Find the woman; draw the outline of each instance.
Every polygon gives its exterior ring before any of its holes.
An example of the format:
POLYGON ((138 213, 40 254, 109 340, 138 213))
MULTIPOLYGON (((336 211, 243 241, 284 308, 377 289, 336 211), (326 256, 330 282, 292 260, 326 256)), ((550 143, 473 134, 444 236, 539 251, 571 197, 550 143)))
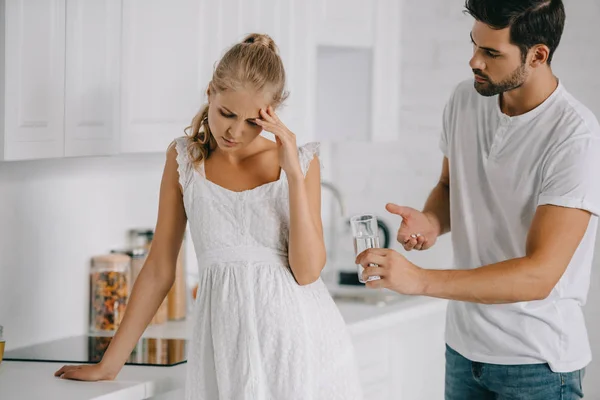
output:
POLYGON ((172 284, 177 255, 188 218, 201 273, 193 335, 190 343, 186 399, 276 399, 281 400, 340 399, 349 400, 362 398, 352 345, 344 321, 320 277, 326 257, 320 212, 320 170, 317 144, 311 143, 298 148, 294 134, 285 127, 274 111, 285 99, 285 72, 274 42, 266 35, 252 34, 229 50, 218 63, 208 87, 208 103, 194 119, 186 137, 179 138, 169 147, 161 188, 158 222, 151 251, 134 288, 125 318, 101 362, 96 365, 61 368, 55 375, 69 379, 90 380, 113 379, 123 365, 172 284), (261 137, 262 129, 275 135, 276 142, 261 137))

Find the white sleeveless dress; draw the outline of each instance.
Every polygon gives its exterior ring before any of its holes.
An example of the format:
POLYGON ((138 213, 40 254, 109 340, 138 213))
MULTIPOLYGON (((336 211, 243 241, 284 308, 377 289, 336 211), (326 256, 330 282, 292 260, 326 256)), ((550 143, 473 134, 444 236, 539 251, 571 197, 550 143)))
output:
MULTIPOLYGON (((295 281, 288 264, 289 208, 288 182, 283 171, 279 180, 242 192, 230 191, 206 179, 202 164, 199 170, 194 169, 187 154, 185 137, 175 140, 180 181, 183 188, 184 204, 201 275, 195 309, 193 334, 188 352, 186 400, 360 400, 362 396, 352 343, 343 319, 321 279, 310 285, 300 286, 295 281)), ((318 144, 310 143, 299 148, 299 157, 304 175, 318 150, 318 144)))

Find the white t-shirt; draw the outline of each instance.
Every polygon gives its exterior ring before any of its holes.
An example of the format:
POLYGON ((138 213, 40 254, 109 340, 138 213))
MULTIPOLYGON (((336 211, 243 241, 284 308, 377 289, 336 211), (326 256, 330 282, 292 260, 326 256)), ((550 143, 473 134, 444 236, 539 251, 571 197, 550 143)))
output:
POLYGON ((477 94, 470 79, 457 87, 445 109, 440 147, 449 161, 451 226, 455 268, 471 269, 526 255, 526 238, 537 206, 548 204, 587 210, 593 214, 587 230, 566 271, 549 296, 545 300, 498 305, 487 305, 450 301, 446 324, 446 340, 448 345, 468 359, 479 362, 508 365, 546 363, 556 372, 569 372, 584 368, 592 359, 582 309, 587 297, 600 205, 600 126, 592 113, 569 94, 561 84, 543 104, 523 115, 510 117, 500 111, 498 96, 486 97, 477 94))

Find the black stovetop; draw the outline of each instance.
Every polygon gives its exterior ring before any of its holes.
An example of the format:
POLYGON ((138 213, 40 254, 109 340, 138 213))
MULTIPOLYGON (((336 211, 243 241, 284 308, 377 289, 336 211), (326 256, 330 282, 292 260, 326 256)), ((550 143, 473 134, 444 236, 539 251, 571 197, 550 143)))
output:
MULTIPOLYGON (((9 361, 26 361, 72 363, 96 363, 100 361, 112 338, 108 336, 94 336, 84 335, 61 339, 12 350, 5 353, 4 360, 9 361)), ((125 365, 162 366, 174 366, 187 361, 187 341, 182 339, 165 339, 143 338, 137 344, 125 365)))

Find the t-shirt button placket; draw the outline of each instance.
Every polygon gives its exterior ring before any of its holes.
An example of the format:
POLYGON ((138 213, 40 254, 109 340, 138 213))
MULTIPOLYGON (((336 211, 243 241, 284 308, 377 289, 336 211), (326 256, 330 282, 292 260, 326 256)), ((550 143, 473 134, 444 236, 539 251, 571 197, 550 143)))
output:
POLYGON ((508 125, 509 125, 511 121, 510 117, 505 115, 501 115, 501 123, 496 132, 493 139, 492 145, 490 149, 490 155, 494 155, 502 142, 503 142, 508 129, 508 125))

